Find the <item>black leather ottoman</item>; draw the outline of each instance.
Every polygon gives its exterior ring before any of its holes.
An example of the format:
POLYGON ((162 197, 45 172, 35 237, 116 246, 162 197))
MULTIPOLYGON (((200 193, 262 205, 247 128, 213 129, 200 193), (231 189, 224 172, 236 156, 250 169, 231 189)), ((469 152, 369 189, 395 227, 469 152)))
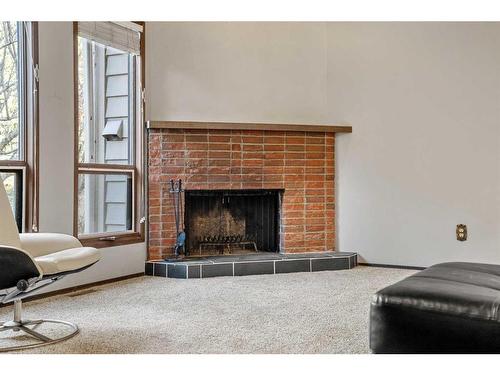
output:
POLYGON ((375 353, 500 353, 500 265, 455 262, 434 265, 380 291, 374 295, 370 310, 370 348, 375 353))

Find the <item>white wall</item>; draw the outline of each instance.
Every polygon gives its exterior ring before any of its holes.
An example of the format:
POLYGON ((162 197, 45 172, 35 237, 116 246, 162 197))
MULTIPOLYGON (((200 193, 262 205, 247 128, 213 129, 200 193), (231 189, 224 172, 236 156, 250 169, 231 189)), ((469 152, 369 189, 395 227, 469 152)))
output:
POLYGON ((326 95, 325 27, 320 23, 163 23, 151 22, 146 25, 147 84, 148 120, 178 120, 207 121, 211 120, 242 121, 294 122, 323 121, 326 95))
POLYGON ((73 138, 74 134, 72 125, 74 121, 73 112, 73 54, 72 23, 51 23, 39 22, 39 81, 40 144, 40 165, 39 230, 43 232, 54 231, 71 234, 73 229, 73 186, 72 182, 74 177, 73 138))
POLYGON ((349 122, 353 127, 353 134, 337 136, 337 214, 338 250, 358 252, 365 262, 419 266, 453 260, 500 263, 500 180, 499 175, 500 105, 500 24, 403 23, 147 23, 147 78, 149 120, 251 121, 260 122, 321 123, 349 122), (460 222, 469 226, 469 240, 461 243, 455 239, 455 226, 460 222))
POLYGON ((414 24, 394 23, 390 24, 333 24, 328 26, 328 55, 329 117, 349 120, 354 126, 353 136, 340 138, 338 143, 339 239, 341 248, 357 250, 370 262, 426 266, 437 262, 457 260, 500 263, 500 203, 499 167, 500 141, 500 24, 414 24), (455 225, 463 222, 469 227, 469 240, 461 243, 455 239, 455 225))
MULTIPOLYGON (((74 182, 73 151, 74 144, 73 89, 73 27, 71 22, 40 22, 39 26, 40 130, 40 231, 72 234, 73 222, 73 186, 74 182)), ((144 271, 145 251, 145 244, 130 245, 101 249, 102 260, 96 265, 78 274, 67 277, 46 291, 99 281, 144 271)))

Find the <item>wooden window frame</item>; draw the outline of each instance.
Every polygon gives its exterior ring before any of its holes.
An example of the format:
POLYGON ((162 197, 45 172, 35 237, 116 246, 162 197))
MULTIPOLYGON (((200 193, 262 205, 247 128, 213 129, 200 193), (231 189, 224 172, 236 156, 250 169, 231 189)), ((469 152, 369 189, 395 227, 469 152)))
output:
POLYGON ((145 194, 144 167, 145 152, 144 115, 145 107, 144 103, 145 77, 145 22, 136 22, 144 28, 141 34, 139 63, 140 61, 140 71, 136 73, 140 75, 141 84, 140 93, 140 115, 138 116, 141 120, 136 122, 134 130, 134 164, 128 165, 113 165, 94 163, 80 163, 78 152, 78 136, 79 124, 78 105, 79 101, 78 92, 78 22, 73 22, 73 56, 74 90, 74 178, 73 201, 73 234, 86 246, 101 248, 126 245, 145 242, 145 219, 146 215, 143 195, 145 194), (133 186, 132 231, 83 234, 78 234, 78 179, 80 174, 91 174, 89 173, 106 174, 131 174, 133 186))
POLYGON ((39 202, 38 198, 39 186, 39 94, 38 67, 39 60, 38 37, 38 22, 30 22, 31 36, 31 40, 24 35, 22 42, 22 55, 23 61, 21 83, 21 90, 22 104, 21 114, 22 118, 19 130, 22 144, 18 160, 0 160, 0 169, 3 171, 21 174, 22 184, 22 223, 20 228, 22 232, 38 232, 39 222, 39 202), (29 60, 29 51, 31 48, 31 63, 29 60), (32 43, 28 46, 28 42, 32 43))
POLYGON ((16 166, 4 166, 0 165, 0 173, 6 173, 15 175, 16 185, 20 186, 20 190, 16 194, 16 213, 15 218, 16 224, 20 232, 26 227, 26 219, 25 215, 26 207, 26 198, 24 197, 26 190, 26 179, 27 175, 25 166, 20 167, 16 166))

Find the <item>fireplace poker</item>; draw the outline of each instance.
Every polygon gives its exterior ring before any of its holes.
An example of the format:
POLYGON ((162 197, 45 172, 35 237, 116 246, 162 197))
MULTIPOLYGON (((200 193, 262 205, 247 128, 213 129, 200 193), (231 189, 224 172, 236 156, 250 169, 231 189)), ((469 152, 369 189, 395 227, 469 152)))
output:
POLYGON ((182 215, 183 211, 182 206, 183 206, 182 199, 182 181, 180 178, 176 184, 172 178, 170 181, 171 188, 170 191, 172 193, 174 213, 175 222, 176 230, 176 242, 173 249, 176 257, 180 255, 182 249, 186 256, 185 241, 186 237, 183 225, 182 215))

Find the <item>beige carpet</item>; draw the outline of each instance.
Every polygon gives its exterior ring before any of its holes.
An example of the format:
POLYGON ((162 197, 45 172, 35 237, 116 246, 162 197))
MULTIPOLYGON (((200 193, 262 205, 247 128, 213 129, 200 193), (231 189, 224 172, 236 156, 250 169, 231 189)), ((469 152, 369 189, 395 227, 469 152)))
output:
MULTIPOLYGON (((152 277, 142 277, 36 301, 25 304, 25 318, 38 317, 69 320, 78 324, 82 330, 80 334, 66 342, 42 348, 24 351, 23 353, 368 353, 368 314, 371 297, 374 292, 413 273, 414 271, 360 266, 352 270, 325 272, 186 280, 180 280, 152 277)), ((0 320, 10 319, 11 308, 0 308, 0 320)))

